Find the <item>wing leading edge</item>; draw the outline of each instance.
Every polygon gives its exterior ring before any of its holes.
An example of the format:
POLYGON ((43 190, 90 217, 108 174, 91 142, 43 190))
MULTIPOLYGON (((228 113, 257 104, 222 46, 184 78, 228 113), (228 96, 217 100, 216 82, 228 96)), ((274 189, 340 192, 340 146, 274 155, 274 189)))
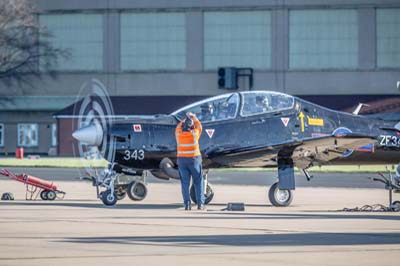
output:
POLYGON ((367 145, 372 144, 376 141, 373 137, 365 135, 347 134, 342 136, 330 136, 314 139, 305 140, 302 144, 298 146, 293 150, 292 157, 294 164, 301 169, 305 169, 313 165, 318 164, 324 164, 330 161, 343 156, 347 152, 358 148, 367 145))
POLYGON ((374 143, 376 141, 372 136, 352 134, 338 136, 332 135, 299 140, 293 140, 281 143, 270 144, 272 145, 237 147, 218 147, 218 149, 211 150, 206 152, 206 156, 214 162, 228 166, 239 167, 265 167, 276 166, 279 158, 291 158, 294 165, 302 169, 305 169, 313 165, 320 164, 325 164, 330 161, 337 158, 342 157, 345 152, 356 149, 360 147, 374 143))

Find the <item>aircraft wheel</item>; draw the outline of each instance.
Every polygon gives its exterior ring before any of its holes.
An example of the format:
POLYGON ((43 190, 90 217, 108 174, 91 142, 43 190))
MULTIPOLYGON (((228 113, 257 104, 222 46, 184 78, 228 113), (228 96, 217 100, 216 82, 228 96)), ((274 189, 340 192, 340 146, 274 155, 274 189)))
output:
POLYGON ((107 190, 101 193, 101 199, 104 204, 104 205, 108 206, 112 206, 116 204, 117 200, 117 197, 115 193, 111 193, 111 190, 107 190))
MULTIPOLYGON (((214 196, 214 192, 213 192, 212 188, 208 182, 205 196, 205 204, 209 204, 212 200, 214 196)), ((196 204, 197 204, 197 202, 196 198, 194 185, 192 185, 190 189, 190 196, 192 201, 196 204)))
POLYGON ((268 194, 269 200, 273 206, 279 207, 283 207, 288 206, 290 205, 293 199, 293 192, 290 190, 283 190, 279 189, 279 185, 278 182, 272 185, 269 190, 268 194))
POLYGON ((40 198, 43 200, 48 200, 47 194, 48 192, 48 190, 43 190, 40 194, 40 198))
POLYGON ((50 200, 55 200, 57 196, 55 192, 53 191, 48 191, 47 194, 47 199, 50 200))
POLYGON ((128 187, 127 193, 130 199, 136 201, 140 201, 144 199, 147 195, 147 188, 146 184, 141 181, 133 181, 135 182, 131 182, 128 187))
POLYGON ((395 208, 400 210, 400 201, 394 201, 392 204, 395 208))

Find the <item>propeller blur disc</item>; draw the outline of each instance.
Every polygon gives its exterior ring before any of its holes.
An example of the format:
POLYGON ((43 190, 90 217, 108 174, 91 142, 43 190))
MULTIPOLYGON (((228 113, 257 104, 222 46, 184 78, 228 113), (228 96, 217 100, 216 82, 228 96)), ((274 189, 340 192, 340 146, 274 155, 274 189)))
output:
MULTIPOLYGON (((115 150, 115 143, 114 139, 110 133, 114 118, 114 111, 108 91, 103 83, 96 79, 92 79, 92 80, 83 84, 77 96, 77 100, 74 106, 72 123, 73 135, 74 138, 80 140, 77 145, 72 144, 73 148, 74 156, 86 161, 85 165, 87 165, 87 160, 97 160, 102 158, 110 162, 114 162, 115 150)), ((95 170, 89 167, 85 170, 91 174, 94 174, 95 170)))

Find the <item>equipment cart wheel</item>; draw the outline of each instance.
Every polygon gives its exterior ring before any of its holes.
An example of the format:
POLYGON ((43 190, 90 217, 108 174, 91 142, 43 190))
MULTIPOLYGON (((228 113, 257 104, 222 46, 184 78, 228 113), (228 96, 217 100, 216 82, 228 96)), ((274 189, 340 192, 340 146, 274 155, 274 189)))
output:
POLYGON ((140 201, 144 199, 147 195, 147 187, 145 183, 141 181, 133 181, 135 182, 131 182, 128 187, 127 193, 130 199, 136 201, 140 201))
POLYGON ((56 191, 51 191, 50 189, 47 193, 47 200, 55 200, 57 196, 55 192, 56 191))
POLYGON ((277 182, 270 187, 268 194, 269 199, 272 205, 278 207, 282 207, 289 206, 293 199, 293 194, 291 190, 282 189, 279 189, 279 183, 277 182))
MULTIPOLYGON (((212 200, 214 196, 214 193, 210 184, 208 182, 206 190, 204 197, 205 195, 205 204, 209 204, 212 200)), ((192 201, 196 204, 197 204, 196 196, 195 191, 194 185, 192 185, 190 189, 190 196, 192 201)))
POLYGON ((50 191, 46 190, 43 190, 40 194, 40 198, 43 200, 48 200, 47 193, 50 191))
POLYGON ((106 190, 99 195, 101 195, 101 199, 103 203, 107 206, 111 206, 115 205, 117 201, 117 197, 115 193, 111 193, 111 190, 106 190))

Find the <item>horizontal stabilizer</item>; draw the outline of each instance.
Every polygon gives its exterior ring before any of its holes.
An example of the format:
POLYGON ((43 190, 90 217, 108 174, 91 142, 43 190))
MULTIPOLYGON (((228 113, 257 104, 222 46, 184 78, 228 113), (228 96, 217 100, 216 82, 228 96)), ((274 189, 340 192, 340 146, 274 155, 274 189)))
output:
POLYGON ((395 122, 400 121, 400 112, 392 112, 390 113, 381 113, 366 115, 366 117, 371 118, 378 119, 386 121, 390 121, 395 122))
POLYGON ((394 126, 396 127, 380 127, 380 129, 385 130, 391 131, 400 132, 400 123, 399 123, 394 126))

